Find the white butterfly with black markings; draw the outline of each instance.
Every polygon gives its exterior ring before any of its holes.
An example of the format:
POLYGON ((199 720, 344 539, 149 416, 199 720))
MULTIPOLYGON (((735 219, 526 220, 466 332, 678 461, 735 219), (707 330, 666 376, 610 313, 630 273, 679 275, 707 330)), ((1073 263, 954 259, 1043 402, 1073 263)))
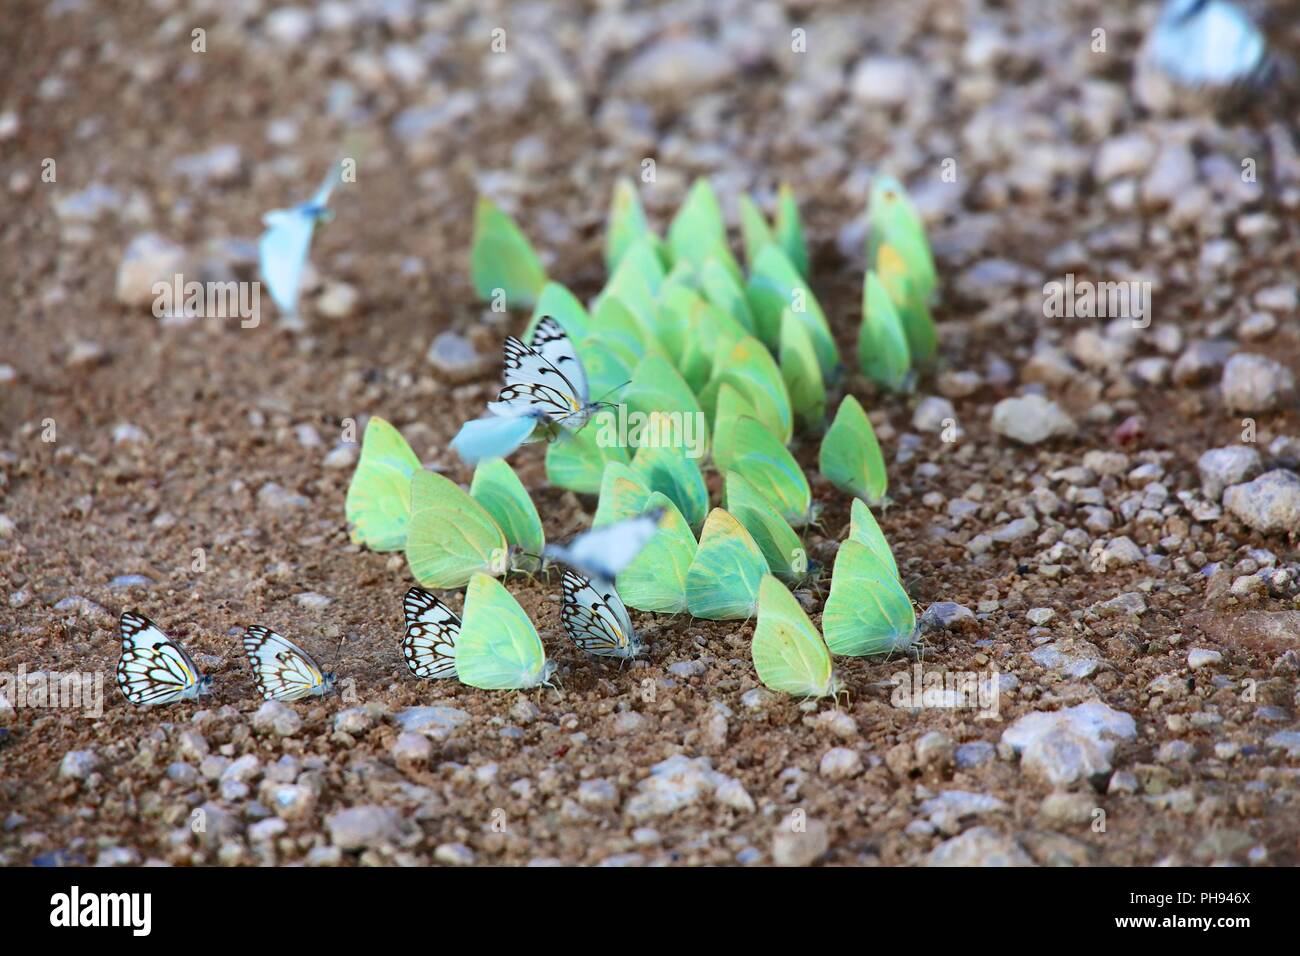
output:
POLYGON ((612 584, 592 580, 567 567, 562 575, 563 597, 561 620, 565 631, 579 648, 594 655, 627 659, 637 656, 642 648, 627 611, 612 584))
POLYGON ((491 416, 467 422, 450 444, 470 465, 487 458, 508 456, 530 437, 539 425, 560 427, 573 433, 581 429, 600 405, 591 401, 585 370, 569 336, 554 318, 547 316, 541 319, 527 344, 512 336, 507 337, 504 347, 505 384, 496 401, 488 403, 491 416))
POLYGON ((412 587, 404 596, 405 635, 402 642, 403 655, 408 667, 418 679, 439 679, 456 677, 455 658, 455 644, 460 632, 461 623, 459 617, 436 596, 419 587, 412 587))
POLYGON ((336 683, 336 674, 323 672, 307 652, 280 635, 263 626, 254 625, 247 628, 242 642, 260 693, 265 700, 289 701, 326 694, 336 683))
POLYGON ((212 678, 201 674, 190 655, 150 620, 134 612, 127 611, 120 616, 122 651, 116 670, 118 684, 124 696, 134 705, 149 705, 166 704, 185 699, 192 700, 210 692, 212 678))
POLYGON ((593 580, 610 583, 634 560, 657 533, 665 509, 657 508, 635 517, 615 522, 575 536, 567 545, 549 544, 544 549, 545 557, 568 565, 593 580))

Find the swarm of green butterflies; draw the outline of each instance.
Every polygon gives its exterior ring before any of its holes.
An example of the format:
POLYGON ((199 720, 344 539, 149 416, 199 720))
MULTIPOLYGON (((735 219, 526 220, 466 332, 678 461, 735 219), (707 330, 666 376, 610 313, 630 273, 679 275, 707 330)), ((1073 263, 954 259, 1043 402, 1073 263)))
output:
MULTIPOLYGON (((662 238, 651 229, 633 183, 623 179, 614 190, 604 248, 608 282, 588 306, 547 274, 532 246, 512 218, 486 198, 477 201, 471 262, 472 281, 481 298, 533 309, 526 337, 543 316, 553 316, 575 345, 594 395, 613 395, 625 414, 639 413, 659 440, 632 448, 607 436, 617 434, 619 410, 601 409, 582 430, 548 445, 544 466, 551 485, 598 496, 593 528, 663 508, 660 531, 615 581, 624 604, 637 610, 719 620, 758 618, 751 651, 760 678, 768 687, 804 697, 836 693, 830 654, 862 656, 907 649, 914 639, 916 618, 888 544, 868 505, 883 505, 888 487, 884 459, 867 414, 854 396, 845 394, 827 427, 828 388, 837 388, 844 374, 829 323, 808 284, 809 259, 795 196, 782 186, 771 223, 748 196, 739 203, 745 268, 731 252, 718 200, 707 180, 696 181, 662 238), (809 481, 788 448, 793 440, 819 438, 819 470, 832 484, 854 496, 849 534, 837 552, 819 633, 790 589, 814 576, 797 531, 816 517, 809 481), (700 451, 723 477, 723 506, 711 508, 700 451), (705 421, 704 435, 683 435, 686 422, 705 421)), ((474 579, 536 569, 546 542, 540 517, 518 477, 502 458, 479 462, 469 490, 425 469, 396 429, 378 417, 369 420, 346 508, 353 541, 379 551, 404 550, 414 577, 427 588, 459 589, 474 579)), ((936 281, 934 262, 919 216, 898 181, 881 176, 873 186, 858 356, 861 372, 882 390, 905 391, 935 356, 938 345, 929 307, 936 281)))

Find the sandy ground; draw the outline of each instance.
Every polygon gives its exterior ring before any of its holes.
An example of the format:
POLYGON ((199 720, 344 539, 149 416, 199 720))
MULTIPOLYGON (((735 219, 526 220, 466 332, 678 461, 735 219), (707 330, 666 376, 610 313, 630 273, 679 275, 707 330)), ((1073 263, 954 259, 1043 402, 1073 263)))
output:
MULTIPOLYGON (((1300 175, 1285 163, 1294 93, 1221 114, 1136 100, 1131 66, 1152 9, 1097 13, 1090 5, 822 4, 523 5, 332 3, 299 18, 261 3, 8 3, 0 15, 3 204, 0 420, 0 671, 103 672, 105 703, 98 720, 70 709, 0 708, 0 863, 767 863, 1296 864, 1300 623, 1295 535, 1249 527, 1202 490, 1201 453, 1241 443, 1244 416, 1256 421, 1260 469, 1297 467, 1279 437, 1300 437, 1294 392, 1269 407, 1229 413, 1220 384, 1228 352, 1256 352, 1300 373, 1294 293, 1300 252, 1300 175), (446 442, 493 391, 500 339, 525 321, 484 311, 467 282, 473 196, 484 190, 513 210, 557 277, 585 298, 600 290, 602 223, 615 176, 636 175, 645 156, 658 166, 643 196, 661 227, 695 175, 710 174, 731 215, 739 192, 794 185, 813 249, 813 284, 851 364, 859 315, 864 202, 872 173, 889 168, 911 185, 929 220, 941 277, 942 368, 908 397, 878 395, 856 374, 845 384, 871 412, 889 459, 892 506, 880 516, 918 610, 948 600, 973 613, 926 634, 925 668, 1001 673, 998 713, 891 706, 889 679, 911 661, 837 660, 849 698, 808 704, 761 693, 748 653, 752 625, 637 616, 649 654, 624 669, 582 657, 559 631, 559 578, 511 582, 559 666, 562 690, 496 694, 411 679, 398 654, 405 561, 350 546, 343 522, 345 421, 377 413, 399 426, 426 463, 468 481, 446 442), (195 272, 252 278, 248 250, 264 211, 304 199, 347 141, 360 143, 358 172, 312 250, 319 281, 300 328, 285 327, 268 303, 256 329, 223 319, 168 324, 121 300, 117 273, 128 243, 150 231, 180 245, 195 272), (145 612, 187 645, 216 681, 212 698, 163 710, 134 709, 116 693, 117 613, 145 612), (237 645, 240 627, 267 623, 336 665, 356 695, 262 711, 237 645), (1054 762, 1088 765, 1087 780, 1058 781, 1002 738, 1019 717, 1092 703, 1134 728, 1054 762), (1151 327, 1043 317, 1043 283, 1072 271, 1098 281, 1139 276, 1154 281, 1151 327), (1026 446, 994 432, 993 406, 1026 390, 1042 392, 1073 418, 1074 434, 1026 446), (462 376, 439 374, 423 357, 435 334, 461 331, 485 358, 462 376), (963 435, 947 444, 915 412, 939 394, 951 399, 963 435), (1258 188, 1237 189, 1241 156, 1258 159, 1258 188), (1107 28, 1109 53, 1088 50, 1093 27, 1107 28), (808 53, 791 53, 793 29, 807 30, 808 53), (957 183, 940 182, 942 159, 956 159, 957 183), (507 53, 488 48, 497 26, 507 30, 507 53), (206 28, 206 53, 191 50, 193 27, 206 28)), ((539 448, 516 459, 554 540, 583 528, 595 502, 546 486, 539 448)), ((815 475, 816 440, 796 445, 824 511, 807 550, 828 568, 848 525, 848 500, 815 475)), ((1295 4, 1274 6, 1276 44, 1296 52, 1295 4)))

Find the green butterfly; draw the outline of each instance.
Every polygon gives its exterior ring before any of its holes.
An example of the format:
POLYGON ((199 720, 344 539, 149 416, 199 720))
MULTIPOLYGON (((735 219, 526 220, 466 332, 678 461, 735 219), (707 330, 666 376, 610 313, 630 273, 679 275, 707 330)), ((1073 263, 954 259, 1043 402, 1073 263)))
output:
MULTIPOLYGON (((698 528, 703 524, 709 509, 709 493, 697 458, 688 457, 686 437, 677 426, 677 421, 657 412, 651 415, 648 424, 641 434, 641 444, 633 456, 631 469, 651 491, 661 492, 673 501, 692 528, 698 528), (647 436, 655 439, 655 444, 646 444, 647 436)), ((702 439, 694 450, 703 451, 702 439)))
POLYGON ((531 342, 534 331, 543 318, 549 316, 555 320, 568 335, 571 341, 576 343, 586 338, 590 331, 592 321, 583 305, 571 291, 558 282, 548 281, 542 289, 521 341, 531 342))
POLYGON ((867 258, 868 263, 875 263, 880 244, 887 242, 895 248, 905 261, 908 275, 916 282, 922 301, 929 301, 936 285, 937 275, 931 250, 920 217, 900 183, 891 176, 878 176, 873 184, 870 200, 869 227, 867 258))
MULTIPOLYGON (((730 384, 743 394, 754 408, 754 414, 783 445, 789 442, 793 434, 793 415, 788 391, 780 370, 768 349, 757 339, 747 336, 736 343, 728 354, 717 356, 713 378, 706 390, 716 395, 723 384, 730 384)), ((702 402, 707 407, 708 401, 702 397, 702 402)))
POLYGON ((646 503, 652 494, 651 490, 629 465, 611 461, 606 466, 601 485, 597 507, 592 523, 593 529, 642 514, 646 509, 646 503))
POLYGON ((381 418, 372 415, 365 429, 360 457, 346 495, 345 514, 352 541, 380 552, 401 550, 405 545, 411 510, 411 476, 421 469, 421 463, 397 429, 381 418))
POLYGON ((607 463, 616 462, 626 465, 629 461, 627 450, 616 439, 618 432, 616 416, 610 410, 603 410, 594 414, 587 426, 575 433, 566 433, 548 445, 545 460, 547 482, 553 486, 587 494, 599 493, 607 463))
POLYGON ((899 577, 896 561, 880 527, 870 509, 861 498, 854 498, 851 508, 849 539, 859 542, 868 548, 895 577, 899 577))
POLYGON ((546 282, 545 270, 528 240, 511 217, 489 199, 480 197, 476 205, 471 254, 471 280, 481 300, 492 300, 501 290, 508 306, 528 307, 533 305, 546 282))
POLYGON ((859 332, 858 354, 860 367, 869 379, 884 388, 893 391, 905 391, 911 387, 912 378, 910 372, 912 361, 907 336, 889 293, 878 275, 872 270, 865 275, 863 297, 863 317, 859 332))
POLYGON ((719 463, 719 469, 735 471, 748 480, 793 527, 803 527, 812 516, 811 490, 804 472, 789 451, 764 426, 754 419, 742 416, 736 422, 729 459, 725 464, 719 463))
POLYGON ((469 582, 454 659, 457 677, 464 684, 483 689, 525 689, 548 683, 556 665, 548 660, 536 629, 520 605, 500 583, 488 574, 474 573, 469 582))
POLYGON ((647 500, 646 510, 661 508, 665 511, 659 523, 659 531, 628 566, 617 577, 618 592, 626 605, 642 611, 673 614, 688 610, 686 591, 687 575, 697 553, 697 542, 688 524, 671 499, 659 492, 653 492, 647 500))
POLYGON ((745 290, 762 340, 774 348, 778 346, 782 314, 788 309, 806 326, 824 376, 830 381, 838 377, 840 364, 837 347, 822 309, 798 270, 778 245, 771 244, 759 250, 745 290))
POLYGON ((878 250, 875 268, 899 317, 907 341, 910 361, 916 365, 927 366, 932 363, 937 353, 937 332, 927 305, 920 293, 918 284, 909 277, 906 271, 906 264, 899 253, 889 243, 882 243, 878 250))
POLYGON ((657 413, 667 416, 666 420, 674 423, 679 435, 687 427, 686 422, 699 423, 702 434, 698 436, 703 450, 708 448, 708 436, 701 407, 690 387, 667 359, 659 355, 647 355, 637 366, 630 383, 622 395, 622 404, 627 408, 629 427, 640 420, 642 428, 652 414, 657 413))
POLYGON ((789 524, 751 483, 737 472, 727 471, 725 481, 725 507, 749 532, 764 556, 771 572, 784 581, 797 584, 808 578, 811 573, 809 562, 801 541, 789 524))
POLYGON ((739 389, 729 383, 721 383, 717 393, 713 432, 714 440, 712 457, 715 465, 722 472, 729 468, 735 457, 734 441, 740 419, 746 417, 758 420, 754 405, 739 389))
POLYGON ((837 487, 874 504, 884 501, 888 485, 883 455, 871 424, 860 403, 851 395, 846 395, 821 443, 819 458, 819 468, 822 474, 837 487))
POLYGON ((519 478, 505 460, 500 458, 481 461, 476 467, 470 487, 470 497, 480 504, 495 521, 504 534, 507 542, 519 556, 517 566, 523 570, 540 568, 540 560, 545 544, 544 530, 536 508, 519 478))
POLYGON ((851 538, 841 544, 833 567, 831 589, 823 611, 822 624, 828 646, 833 653, 851 656, 864 656, 904 650, 911 646, 916 626, 914 609, 893 568, 867 546, 851 538))
POLYGON ((778 191, 777 207, 774 218, 773 233, 776 241, 805 280, 810 276, 810 261, 797 204, 792 189, 786 184, 782 184, 778 191))
POLYGON ((615 271, 624 253, 634 242, 644 239, 654 240, 654 236, 644 213, 635 184, 627 177, 620 177, 615 185, 608 217, 604 256, 607 272, 611 274, 615 271))
POLYGON ((808 431, 819 431, 824 424, 827 396, 823 375, 806 328, 790 311, 786 310, 782 316, 779 355, 780 369, 789 394, 792 410, 801 427, 808 431))
POLYGON ((713 510, 706 519, 695 556, 687 573, 685 590, 688 609, 693 617, 712 620, 744 620, 753 616, 757 608, 759 584, 767 569, 767 563, 761 551, 747 530, 728 512, 719 508, 713 510))
POLYGON ((509 568, 509 545, 503 532, 486 509, 457 485, 442 475, 423 470, 415 472, 411 480, 412 514, 406 542, 406 556, 413 575, 422 586, 444 589, 454 589, 465 585, 477 571, 502 576, 509 568))
POLYGON ((751 653, 760 680, 771 689, 801 697, 833 696, 838 692, 838 686, 827 647, 794 595, 772 575, 764 575, 759 588, 758 618, 752 640, 751 653))

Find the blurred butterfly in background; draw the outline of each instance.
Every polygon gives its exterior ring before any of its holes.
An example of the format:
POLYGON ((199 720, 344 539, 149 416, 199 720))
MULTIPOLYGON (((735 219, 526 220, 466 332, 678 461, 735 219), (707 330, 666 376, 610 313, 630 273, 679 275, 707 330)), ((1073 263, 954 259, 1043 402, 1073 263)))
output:
POLYGON ((254 625, 247 628, 242 642, 260 693, 265 700, 293 701, 310 696, 323 696, 336 684, 336 674, 323 672, 308 653, 280 635, 263 626, 254 625))
POLYGON ((342 179, 342 164, 336 164, 312 198, 306 202, 290 208, 268 212, 262 217, 266 228, 259 240, 259 259, 261 276, 278 308, 287 316, 296 316, 303 272, 316 226, 330 217, 328 203, 332 192, 342 179))
POLYGON ((408 667, 417 678, 426 679, 452 678, 456 676, 455 657, 456 643, 461 627, 460 618, 435 595, 419 587, 412 587, 404 597, 405 636, 402 641, 403 655, 408 667))
POLYGON ((210 692, 212 678, 200 674, 193 660, 181 646, 170 638, 152 621, 134 612, 124 612, 119 620, 122 649, 116 672, 119 687, 130 703, 137 705, 167 704, 184 699, 193 700, 210 692))
POLYGON ((1271 66, 1264 36, 1243 10, 1229 0, 1166 0, 1150 39, 1151 55, 1156 64, 1176 82, 1189 87, 1224 87, 1248 81, 1253 83, 1265 80, 1271 66))
POLYGON ((613 585, 605 582, 595 582, 573 570, 566 568, 562 576, 563 600, 561 619, 565 631, 579 648, 594 655, 628 659, 636 656, 642 649, 626 609, 613 585))
POLYGON ((567 545, 549 544, 544 551, 545 558, 568 565, 594 581, 611 582, 639 555, 642 550, 659 531, 659 522, 664 513, 664 508, 654 508, 636 517, 615 522, 577 535, 567 545))
POLYGON ((586 372, 568 335, 555 319, 548 316, 541 319, 527 344, 511 335, 507 337, 504 347, 504 385, 496 401, 487 404, 492 415, 465 423, 450 445, 470 465, 487 458, 505 457, 512 453, 530 436, 538 425, 558 426, 575 433, 585 425, 598 404, 591 402, 586 372))

